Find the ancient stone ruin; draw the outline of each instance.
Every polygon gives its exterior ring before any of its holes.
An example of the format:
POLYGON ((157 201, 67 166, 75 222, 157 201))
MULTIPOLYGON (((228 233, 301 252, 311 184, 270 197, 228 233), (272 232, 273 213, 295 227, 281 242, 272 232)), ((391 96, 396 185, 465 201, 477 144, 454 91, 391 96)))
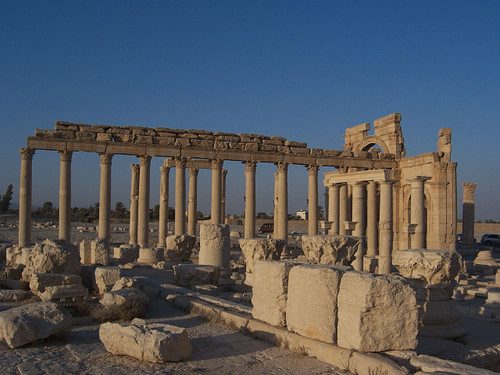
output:
MULTIPOLYGON (((21 168, 18 243, 6 248, 0 283, 11 290, 0 293, 1 302, 26 303, 0 312, 0 338, 11 348, 20 347, 71 329, 72 315, 86 315, 100 324, 99 337, 107 352, 157 364, 190 360, 197 350, 189 338, 189 329, 147 318, 152 305, 158 301, 202 316, 230 328, 319 359, 354 374, 399 374, 440 371, 447 366, 451 373, 489 373, 472 367, 427 356, 421 349, 426 337, 437 340, 461 338, 467 333, 456 305, 458 291, 464 299, 472 281, 467 266, 490 276, 498 269, 490 249, 485 249, 474 264, 465 262, 456 250, 457 222, 456 163, 451 161, 451 128, 438 131, 437 151, 407 158, 399 112, 374 121, 371 135, 369 122, 345 129, 344 150, 319 149, 277 136, 147 127, 96 125, 56 122, 54 130, 38 129, 21 150, 21 168), (60 155, 60 172, 58 240, 31 241, 32 157, 40 151, 57 151, 60 155), (71 160, 80 151, 100 154, 100 190, 98 228, 94 237, 72 244, 71 205, 71 160), (130 218, 126 240, 116 243, 111 234, 111 161, 121 155, 136 155, 140 162, 131 166, 130 218), (275 163, 274 233, 267 235, 256 234, 256 168, 262 163, 275 163), (308 171, 308 216, 306 230, 298 234, 290 233, 288 215, 288 166, 303 165, 308 171), (245 211, 242 234, 226 222, 226 179, 225 160, 245 163, 245 211), (150 166, 152 157, 162 157, 158 243, 152 244, 149 237, 150 166), (210 222, 197 222, 197 178, 199 169, 212 170, 210 222), (318 220, 318 175, 321 167, 337 168, 324 174, 326 219, 318 220), (168 224, 169 170, 175 167, 175 222, 168 224), (16 328, 16 315, 25 323, 16 328), (190 177, 186 187, 186 168, 190 177)), ((474 250, 473 208, 475 183, 464 185, 463 250, 474 250)), ((500 285, 489 285, 488 299, 481 312, 490 319, 499 319, 500 285)))

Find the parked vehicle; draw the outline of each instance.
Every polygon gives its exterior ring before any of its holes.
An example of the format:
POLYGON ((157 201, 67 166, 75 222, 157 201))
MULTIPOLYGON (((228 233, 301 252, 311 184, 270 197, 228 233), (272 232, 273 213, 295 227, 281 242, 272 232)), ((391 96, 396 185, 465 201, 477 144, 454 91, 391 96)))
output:
POLYGON ((481 243, 487 246, 500 246, 500 235, 496 234, 484 234, 481 239, 481 243))
POLYGON ((273 233, 274 231, 274 223, 265 223, 261 225, 258 231, 262 234, 263 233, 273 233))

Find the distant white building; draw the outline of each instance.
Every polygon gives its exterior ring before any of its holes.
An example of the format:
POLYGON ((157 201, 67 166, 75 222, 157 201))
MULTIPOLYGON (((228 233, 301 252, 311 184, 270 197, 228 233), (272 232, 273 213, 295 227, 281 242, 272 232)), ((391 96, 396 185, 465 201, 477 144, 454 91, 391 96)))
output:
POLYGON ((304 220, 307 220, 308 214, 306 210, 301 210, 297 211, 295 216, 296 216, 304 220))

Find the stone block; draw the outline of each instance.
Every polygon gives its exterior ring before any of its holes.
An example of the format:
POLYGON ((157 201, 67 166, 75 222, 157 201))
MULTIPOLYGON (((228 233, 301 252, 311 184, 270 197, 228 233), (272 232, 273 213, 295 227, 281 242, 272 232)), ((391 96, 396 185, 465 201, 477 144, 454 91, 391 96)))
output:
POLYGON ((163 248, 140 248, 139 251, 139 256, 137 260, 138 263, 152 264, 163 261, 164 259, 164 252, 163 248))
POLYGON ((120 278, 120 269, 117 267, 97 267, 95 270, 95 285, 94 289, 98 291, 99 294, 103 294, 110 291, 115 284, 120 278))
POLYGON ((102 324, 99 330, 99 337, 108 352, 117 355, 128 355, 143 361, 158 363, 181 361, 190 357, 192 353, 192 349, 186 329, 166 324, 146 324, 144 320, 134 319, 131 324, 109 323, 102 324))
POLYGON ((36 341, 40 339, 44 339, 52 335, 63 331, 70 327, 72 320, 71 315, 66 311, 55 304, 50 302, 38 302, 10 309, 0 313, 0 331, 1 339, 11 348, 16 348, 36 341))
POLYGON ((302 238, 302 247, 304 254, 309 262, 319 264, 338 265, 349 266, 355 260, 355 255, 362 243, 362 238, 354 236, 334 235, 304 235, 302 238))
POLYGON ((31 292, 23 290, 0 290, 0 302, 19 302, 24 301, 33 297, 33 295, 31 292))
POLYGON ((109 254, 104 240, 101 239, 91 240, 91 264, 94 264, 101 265, 105 266, 109 264, 109 254))
POLYGON ((240 247, 245 257, 246 271, 247 274, 254 272, 255 263, 262 260, 279 260, 285 246, 285 241, 278 239, 260 239, 254 238, 252 239, 240 239, 239 241, 240 247))
POLYGON ((260 261, 255 264, 253 285, 252 302, 253 307, 252 312, 253 318, 258 319, 272 325, 276 326, 285 327, 286 323, 286 311, 288 288, 288 282, 289 272, 296 263, 289 261, 260 261))
POLYGON ((230 267, 230 230, 229 225, 217 224, 200 224, 200 240, 199 263, 201 265, 209 265, 228 268, 230 267))
POLYGON ((53 241, 48 239, 44 241, 36 243, 31 250, 22 276, 24 281, 30 282, 33 274, 38 273, 74 274, 76 275, 80 274, 81 267, 80 264, 80 259, 78 251, 74 246, 61 241, 53 241))
POLYGON ((91 312, 92 317, 98 321, 123 320, 131 320, 131 319, 144 316, 149 301, 149 297, 145 293, 140 290, 132 288, 105 293, 99 302, 99 304, 92 307, 91 312))
POLYGON ((119 247, 115 247, 114 250, 114 258, 118 260, 122 263, 131 263, 136 261, 139 257, 139 246, 137 245, 127 245, 123 244, 119 247))
POLYGON ((27 261, 27 258, 29 254, 29 249, 23 248, 21 248, 17 246, 12 246, 14 247, 8 247, 5 251, 6 264, 9 265, 26 265, 27 261))
POLYGON ((66 307, 73 306, 78 303, 86 299, 88 295, 88 291, 83 285, 79 284, 71 284, 73 285, 68 285, 50 286, 45 288, 44 292, 40 294, 40 299, 45 302, 53 302, 66 307))
POLYGON ((182 261, 186 261, 190 259, 194 245, 195 245, 196 237, 187 235, 175 235, 171 236, 166 236, 166 248, 164 254, 165 259, 175 260, 182 261))
POLYGON ((116 281, 111 290, 112 292, 115 291, 124 289, 133 288, 140 289, 140 285, 139 281, 135 278, 131 277, 121 277, 120 279, 116 281))
POLYGON ((82 240, 79 245, 80 257, 81 264, 85 265, 89 265, 92 264, 92 260, 91 251, 92 253, 91 245, 91 241, 89 240, 82 240))
POLYGON ((307 337, 329 343, 336 343, 337 329, 337 299, 342 275, 351 268, 320 265, 303 264, 293 267, 289 273, 288 292, 286 311, 286 323, 289 330, 307 337))
POLYGON ((174 274, 177 280, 177 285, 190 288, 196 285, 201 285, 205 284, 218 285, 219 277, 221 272, 221 268, 219 267, 207 265, 200 265, 183 264, 179 265, 173 265, 174 274))
POLYGON ((401 350, 414 349, 417 344, 416 338, 418 330, 418 316, 415 293, 407 281, 403 278, 398 276, 369 274, 355 271, 348 271, 342 276, 338 298, 338 315, 337 344, 342 347, 365 352, 378 352, 392 350, 401 350))
POLYGON ((79 284, 83 283, 81 277, 77 275, 63 274, 36 273, 32 275, 31 280, 29 286, 33 293, 38 295, 44 292, 47 287, 63 285, 79 284))

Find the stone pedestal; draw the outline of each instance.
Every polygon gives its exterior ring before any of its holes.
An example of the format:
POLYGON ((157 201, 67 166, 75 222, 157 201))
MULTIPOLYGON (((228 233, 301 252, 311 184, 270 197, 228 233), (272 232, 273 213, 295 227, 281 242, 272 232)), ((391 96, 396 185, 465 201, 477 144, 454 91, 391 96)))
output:
POLYGON ((485 305, 481 307, 480 314, 486 317, 500 319, 500 287, 490 287, 486 290, 488 290, 488 296, 485 305))
POLYGON ((362 238, 353 236, 346 236, 340 235, 336 236, 324 235, 317 235, 313 236, 302 236, 302 247, 304 254, 309 262, 318 264, 337 265, 347 266, 351 265, 362 243, 362 238))
POLYGON ((200 240, 199 263, 201 265, 210 265, 219 267, 230 268, 230 232, 229 225, 215 224, 200 224, 200 240))
POLYGON ((164 249, 162 248, 140 248, 139 251, 139 257, 136 261, 140 263, 153 264, 164 260, 164 249))
POLYGON ((254 269, 255 263, 262 260, 279 260, 285 246, 285 241, 277 239, 240 239, 239 241, 240 247, 245 257, 246 273, 246 277, 245 284, 252 285, 254 269))
POLYGON ((465 329, 460 323, 460 318, 456 308, 455 303, 452 299, 453 289, 456 283, 455 278, 464 268, 462 259, 458 253, 454 251, 428 250, 421 249, 414 249, 410 250, 402 250, 395 253, 393 263, 404 277, 408 278, 417 295, 417 303, 419 310, 419 335, 423 336, 450 339, 465 335, 465 329))

